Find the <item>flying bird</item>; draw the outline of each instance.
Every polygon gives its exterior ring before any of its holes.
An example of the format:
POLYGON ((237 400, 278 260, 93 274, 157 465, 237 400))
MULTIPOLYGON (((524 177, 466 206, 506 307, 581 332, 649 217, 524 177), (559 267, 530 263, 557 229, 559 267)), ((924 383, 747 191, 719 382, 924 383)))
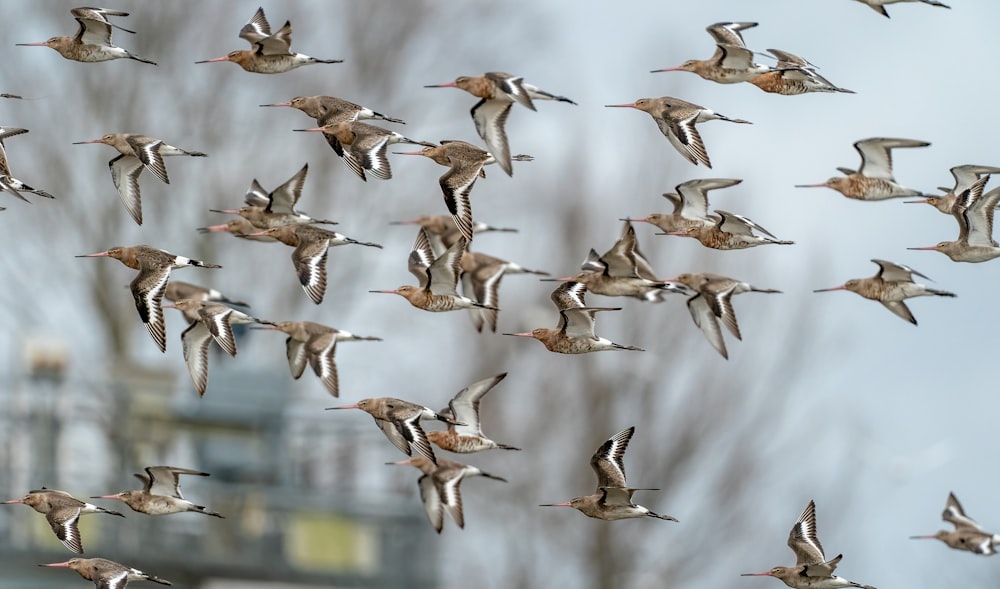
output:
POLYGON ((387 156, 387 149, 390 144, 406 143, 431 147, 436 147, 433 143, 411 139, 399 133, 365 123, 354 121, 338 121, 318 127, 294 130, 305 132, 320 132, 329 137, 328 142, 351 170, 363 181, 367 181, 366 172, 380 179, 387 180, 392 178, 392 172, 387 156))
POLYGON ((410 465, 420 470, 423 474, 418 480, 420 495, 429 521, 437 533, 442 533, 445 511, 449 514, 458 527, 464 529, 464 517, 460 486, 464 479, 473 476, 481 476, 506 483, 504 478, 488 473, 474 466, 462 464, 454 461, 438 458, 436 464, 423 456, 415 456, 405 460, 387 463, 393 465, 410 465))
POLYGON ((142 571, 116 562, 101 558, 74 558, 65 562, 45 564, 39 566, 68 568, 75 571, 83 578, 94 582, 96 589, 125 589, 129 581, 149 581, 164 585, 172 585, 169 581, 146 573, 142 571))
POLYGON ((21 499, 8 500, 2 504, 24 504, 38 512, 44 514, 52 530, 65 547, 78 554, 83 553, 83 548, 80 533, 78 527, 78 519, 82 514, 101 513, 123 517, 121 513, 103 508, 80 500, 63 491, 44 488, 31 491, 21 499))
POLYGON ((741 34, 743 30, 757 26, 757 22, 720 22, 705 28, 716 42, 716 48, 714 53, 709 59, 701 60, 694 59, 686 61, 678 66, 654 70, 650 73, 677 71, 684 71, 694 73, 707 80, 723 84, 730 84, 753 80, 757 77, 770 71, 769 67, 754 63, 754 52, 747 48, 741 34))
POLYGON ((904 187, 896 182, 892 168, 892 149, 923 147, 930 146, 929 142, 917 140, 894 138, 868 138, 853 143, 861 158, 861 166, 857 171, 841 167, 836 168, 845 176, 829 178, 826 182, 814 184, 802 184, 795 187, 826 187, 836 190, 847 198, 870 201, 912 196, 923 196, 922 192, 904 187))
POLYGON ((996 207, 1000 204, 1000 188, 996 188, 984 194, 982 190, 991 177, 985 174, 957 198, 952 208, 952 213, 959 225, 959 235, 957 240, 940 242, 934 246, 907 248, 913 250, 931 250, 940 252, 957 262, 980 263, 1000 257, 1000 248, 993 238, 993 221, 996 207))
POLYGON ((495 376, 477 381, 462 389, 449 402, 448 408, 440 410, 438 414, 451 418, 461 424, 449 424, 447 431, 433 431, 427 432, 428 439, 442 449, 457 453, 469 453, 492 449, 517 450, 521 449, 506 444, 498 443, 486 437, 482 430, 480 415, 480 403, 484 396, 506 377, 508 373, 502 373, 495 376))
POLYGON ((729 187, 742 183, 741 179, 708 178, 691 180, 679 184, 675 187, 676 193, 663 193, 663 197, 667 199, 673 206, 673 211, 669 213, 652 213, 643 218, 629 218, 628 221, 649 223, 659 228, 662 232, 667 233, 678 231, 685 231, 694 226, 706 226, 715 224, 719 217, 708 214, 708 191, 729 187))
POLYGON ((995 554, 1000 543, 1000 535, 985 532, 981 526, 966 515, 961 505, 953 493, 949 493, 945 508, 942 514, 942 520, 953 524, 954 530, 940 530, 932 535, 925 535, 911 536, 910 539, 936 539, 940 540, 953 549, 969 551, 979 555, 988 556, 995 554))
POLYGON ((157 66, 155 62, 139 57, 113 44, 112 39, 112 27, 130 33, 136 32, 111 23, 107 16, 129 16, 128 12, 102 8, 80 7, 71 9, 71 13, 80 25, 74 37, 64 36, 53 37, 44 42, 28 43, 18 43, 17 46, 46 46, 56 51, 65 59, 83 62, 100 62, 122 58, 126 58, 157 66))
POLYGON ((150 515, 166 515, 185 512, 195 512, 219 518, 223 516, 204 507, 193 503, 184 498, 180 489, 180 475, 187 475, 208 477, 209 473, 191 469, 168 466, 152 466, 144 468, 146 474, 138 473, 133 475, 144 484, 143 489, 125 491, 115 494, 91 497, 96 498, 121 500, 134 511, 150 515))
POLYGON ((891 18, 885 7, 885 5, 907 2, 918 2, 934 6, 946 8, 950 8, 951 7, 935 0, 855 0, 868 6, 880 14, 887 18, 891 18))
POLYGON ((54 196, 42 190, 36 189, 13 177, 10 169, 5 146, 3 140, 10 137, 20 135, 28 132, 27 129, 0 126, 0 191, 6 191, 26 202, 30 202, 20 192, 27 192, 48 198, 54 198, 54 196))

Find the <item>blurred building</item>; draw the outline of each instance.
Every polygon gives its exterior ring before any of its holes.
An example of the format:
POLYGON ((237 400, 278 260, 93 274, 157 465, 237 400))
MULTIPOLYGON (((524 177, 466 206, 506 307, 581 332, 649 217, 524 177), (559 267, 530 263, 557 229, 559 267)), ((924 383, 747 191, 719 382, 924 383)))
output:
MULTIPOLYGON (((96 499, 92 502, 125 513, 125 519, 99 514, 86 515, 79 521, 86 557, 98 556, 125 563, 172 581, 174 586, 195 589, 283 589, 323 587, 435 587, 435 536, 416 497, 415 470, 412 488, 389 487, 380 432, 366 419, 339 419, 311 403, 294 399, 287 373, 243 374, 212 366, 213 387, 200 400, 180 373, 160 374, 128 369, 88 383, 67 379, 65 351, 44 343, 25 346, 24 372, 8 377, 0 398, 0 500, 13 499, 42 486, 64 490, 80 498, 142 487, 131 474, 151 465, 183 466, 211 473, 210 477, 182 476, 184 496, 226 516, 222 520, 194 513, 154 517, 133 512, 121 502, 96 499)), ((64 561, 75 556, 58 542, 42 515, 22 505, 0 506, 0 587, 52 588, 78 585, 62 571, 39 569, 38 564, 64 561)))

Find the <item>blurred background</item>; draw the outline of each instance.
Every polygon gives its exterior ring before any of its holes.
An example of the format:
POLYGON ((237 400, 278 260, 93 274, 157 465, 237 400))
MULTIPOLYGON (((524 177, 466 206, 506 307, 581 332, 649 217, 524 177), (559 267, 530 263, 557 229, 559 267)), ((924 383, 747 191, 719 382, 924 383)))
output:
MULTIPOLYGON (((948 168, 961 164, 997 165, 993 31, 1000 4, 958 2, 952 11, 919 4, 890 5, 890 20, 851 0, 656 2, 292 1, 263 6, 275 31, 288 18, 296 28, 292 50, 345 63, 308 66, 282 75, 251 75, 232 63, 193 64, 247 46, 236 34, 257 9, 257 2, 119 2, 111 8, 131 11, 114 43, 157 64, 70 62, 49 49, 13 46, 76 31, 68 3, 11 0, 0 41, 6 56, 1 91, 25 97, 0 103, 4 125, 32 130, 5 143, 14 177, 57 196, 25 203, 2 195, 0 293, 0 501, 46 485, 84 498, 137 487, 131 474, 158 463, 206 470, 212 478, 184 481, 187 498, 227 515, 222 521, 190 513, 155 519, 126 510, 127 520, 88 514, 80 523, 87 556, 103 556, 196 589, 323 587, 628 587, 775 586, 777 580, 736 576, 794 562, 784 541, 807 501, 816 499, 820 538, 844 577, 875 586, 997 583, 997 562, 906 537, 935 532, 949 490, 988 531, 1000 528, 991 455, 997 423, 993 310, 999 263, 955 264, 939 253, 905 250, 956 238, 956 222, 926 206, 851 201, 828 189, 795 189, 859 165, 851 143, 872 136, 919 138, 932 146, 895 152, 896 179, 928 193, 952 183, 948 168), (640 245, 661 277, 708 270, 785 292, 736 298, 743 342, 727 337, 730 360, 721 358, 697 331, 679 294, 658 305, 591 295, 588 304, 624 308, 598 317, 599 334, 647 351, 566 356, 549 353, 537 342, 475 331, 465 313, 425 314, 398 298, 366 292, 412 282, 405 265, 416 231, 388 223, 446 211, 436 179, 445 170, 423 158, 391 157, 393 180, 360 182, 319 137, 290 131, 315 125, 299 111, 257 106, 303 95, 334 95, 408 122, 393 129, 419 140, 463 139, 481 145, 468 112, 478 99, 460 91, 422 87, 488 71, 508 71, 580 105, 543 102, 535 113, 515 106, 506 125, 513 152, 534 155, 510 177, 492 167, 471 194, 476 219, 520 232, 477 235, 474 249, 563 277, 574 273, 590 247, 606 252, 621 232, 620 218, 670 210, 661 194, 692 178, 741 178, 741 185, 711 194, 711 206, 746 215, 794 245, 722 253, 637 223, 640 245), (241 331, 236 359, 211 351, 208 392, 199 400, 181 358, 181 316, 167 309, 168 352, 160 354, 139 321, 127 287, 135 273, 116 262, 73 257, 139 242, 225 266, 221 270, 183 269, 172 278, 218 288, 269 320, 311 320, 385 340, 338 345, 341 399, 332 399, 311 373, 292 381, 278 334, 241 331), (507 484, 477 478, 463 483, 466 530, 447 522, 439 537, 425 521, 413 470, 383 465, 402 458, 362 412, 324 413, 326 407, 389 395, 438 408, 469 383, 502 372, 510 374, 482 404, 486 434, 524 450, 453 457, 508 479, 507 484), (337 247, 328 254, 329 286, 323 304, 313 305, 297 283, 287 247, 195 231, 228 219, 207 209, 239 207, 252 178, 272 190, 309 162, 301 210, 338 221, 339 232, 386 248, 337 247), (687 73, 648 73, 713 53, 704 26, 721 21, 758 21, 744 36, 751 49, 777 48, 804 56, 834 83, 858 94, 777 96, 747 84, 717 85, 687 73), (634 424, 637 430, 625 459, 630 485, 660 488, 635 495, 638 502, 681 521, 598 522, 567 509, 536 507, 594 492, 590 455, 609 436, 634 424), (141 175, 145 225, 137 227, 120 204, 106 165, 114 150, 71 143, 127 130, 211 154, 208 159, 168 158, 171 184, 141 175), (693 167, 675 152, 645 113, 603 106, 663 95, 679 97, 755 124, 699 126, 715 168, 693 167), (811 293, 877 271, 871 257, 911 265, 959 298, 913 300, 917 328, 852 293, 811 293)), ((79 587, 84 581, 34 565, 69 559, 40 514, 11 505, 0 509, 0 587, 79 587)), ((509 275, 500 286, 500 333, 556 325, 550 283, 509 275)))

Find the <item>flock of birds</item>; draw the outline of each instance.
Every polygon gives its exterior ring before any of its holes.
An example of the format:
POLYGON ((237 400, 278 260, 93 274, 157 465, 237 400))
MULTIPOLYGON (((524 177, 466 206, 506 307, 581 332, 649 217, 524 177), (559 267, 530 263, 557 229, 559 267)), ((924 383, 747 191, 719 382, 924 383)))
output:
MULTIPOLYGON (((532 161, 531 155, 512 154, 504 125, 515 103, 534 111, 537 101, 576 103, 500 71, 428 87, 458 87, 478 98, 470 113, 486 149, 461 141, 427 142, 360 121, 404 122, 346 100, 330 96, 302 96, 263 107, 292 107, 315 120, 316 126, 296 131, 317 132, 360 180, 393 178, 387 146, 403 142, 423 149, 399 154, 423 155, 448 169, 438 180, 448 212, 397 223, 420 226, 407 265, 419 284, 372 292, 397 294, 424 311, 469 310, 477 330, 497 331, 500 280, 505 274, 548 274, 469 249, 477 232, 514 230, 487 225, 473 218, 470 194, 490 163, 513 176, 513 162, 532 161)), ((648 223, 667 235, 691 237, 712 249, 730 250, 769 245, 790 245, 743 215, 709 207, 708 192, 739 185, 740 179, 709 178, 685 181, 665 196, 674 210, 626 220, 616 243, 602 255, 592 249, 576 275, 549 279, 560 283, 550 296, 560 316, 556 327, 504 335, 536 338, 550 351, 569 354, 642 348, 613 342, 595 333, 596 313, 621 309, 588 305, 585 293, 661 302, 671 294, 685 294, 692 320, 720 355, 728 357, 720 323, 737 339, 742 339, 732 301, 733 294, 781 292, 705 271, 661 280, 641 253, 633 223, 648 223)), ((170 280, 171 270, 183 267, 221 268, 214 264, 170 253, 148 245, 117 246, 79 257, 110 257, 138 272, 130 285, 138 315, 161 352, 167 347, 164 307, 179 310, 190 324, 181 336, 186 364, 198 394, 204 395, 208 385, 208 355, 213 340, 232 357, 237 354, 233 323, 285 333, 289 371, 298 380, 308 364, 330 394, 340 396, 334 352, 339 341, 378 340, 309 321, 269 321, 234 308, 248 306, 211 287, 170 280)), ((371 415, 388 440, 410 458, 392 463, 412 466, 422 471, 417 483, 429 522, 441 533, 445 513, 464 528, 460 483, 468 477, 504 478, 435 455, 434 447, 456 453, 518 448, 491 440, 482 431, 479 406, 484 396, 507 375, 499 374, 463 388, 442 411, 390 397, 371 398, 330 409, 359 409, 371 415), (424 432, 421 419, 442 421, 448 429, 424 432)), ((922 140, 870 137, 854 144, 862 159, 859 169, 837 168, 843 175, 819 184, 861 201, 913 196, 958 220, 959 238, 919 249, 941 251, 957 262, 980 262, 1000 257, 1000 248, 992 237, 993 213, 1000 200, 1000 189, 984 190, 997 167, 962 164, 951 169, 955 184, 936 197, 900 185, 892 175, 892 150, 930 145, 922 140)), ((297 210, 309 168, 306 164, 286 182, 269 192, 254 179, 241 207, 215 211, 235 215, 228 223, 203 227, 204 232, 226 232, 245 240, 282 243, 293 248, 291 259, 300 284, 312 302, 320 305, 326 292, 329 248, 340 245, 383 246, 350 238, 326 227, 337 223, 297 210)), ((757 52, 747 47, 741 34, 756 22, 722 22, 706 28, 716 44, 713 56, 654 72, 687 71, 721 84, 749 82, 767 92, 791 95, 813 92, 851 93, 820 76, 808 61, 784 50, 769 49, 776 66, 756 64, 757 52)), ((624 455, 635 428, 627 428, 608 439, 590 459, 598 481, 595 493, 548 505, 572 507, 590 517, 605 520, 648 518, 678 521, 632 502, 636 489, 625 482, 624 455)), ((119 154, 109 162, 112 180, 130 217, 140 226, 143 221, 139 179, 144 169, 169 184, 164 156, 205 157, 205 153, 174 147, 159 139, 132 133, 108 133, 101 138, 77 143, 111 145, 119 154)), ((712 165, 696 124, 712 120, 749 123, 667 95, 607 106, 633 108, 649 113, 671 145, 692 164, 712 165)), ((827 560, 817 536, 815 506, 811 501, 793 526, 787 543, 796 555, 796 565, 747 575, 770 575, 795 588, 868 587, 833 574, 843 555, 827 560)), ((232 61, 248 72, 274 74, 313 64, 340 63, 292 52, 290 22, 273 33, 261 8, 238 33, 252 48, 196 63, 232 61)), ((129 16, 125 11, 83 7, 71 10, 80 27, 76 35, 23 44, 51 47, 65 58, 88 63, 123 58, 156 65, 112 44, 112 29, 133 33, 108 19, 129 16)), ((144 488, 95 498, 121 500, 136 512, 154 515, 194 512, 223 517, 185 499, 180 491, 180 475, 209 476, 204 471, 153 465, 137 475, 144 488)), ((892 261, 876 260, 878 274, 824 290, 848 290, 881 303, 900 318, 917 323, 904 301, 915 296, 956 296, 915 282, 922 273, 892 261)), ((6 504, 25 504, 44 514, 58 539, 74 553, 84 552, 77 524, 80 514, 121 514, 44 487, 6 504)), ((955 529, 917 538, 938 538, 951 547, 986 555, 995 553, 1000 537, 981 530, 950 494, 943 516, 955 529)), ((131 580, 168 581, 102 558, 76 558, 43 566, 71 568, 101 589, 121 589, 131 580)), ((28 130, 0 126, 0 190, 26 201, 25 193, 54 198, 12 176, 2 141, 28 130)), ((885 5, 906 0, 860 0, 886 16, 885 5)))

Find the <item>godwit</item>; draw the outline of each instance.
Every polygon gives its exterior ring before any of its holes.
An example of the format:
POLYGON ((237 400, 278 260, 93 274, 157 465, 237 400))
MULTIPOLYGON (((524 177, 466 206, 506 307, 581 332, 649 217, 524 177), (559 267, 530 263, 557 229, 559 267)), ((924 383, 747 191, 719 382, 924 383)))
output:
POLYGON ((709 342, 724 358, 728 359, 728 355, 718 320, 721 319, 727 328, 738 340, 742 339, 732 302, 732 296, 747 292, 782 293, 778 290, 758 288, 746 282, 711 273, 686 273, 670 280, 679 282, 692 289, 696 294, 688 299, 687 305, 693 321, 701 330, 709 342))
POLYGON ((43 487, 39 490, 32 490, 22 498, 3 502, 3 504, 24 504, 45 515, 46 519, 56 536, 67 549, 79 554, 84 552, 78 526, 78 520, 81 514, 102 513, 124 517, 121 513, 105 509, 80 500, 63 491, 48 489, 43 487))
MULTIPOLYGON (((460 231, 467 241, 472 242, 473 226, 471 204, 469 196, 477 178, 485 177, 484 166, 497 161, 492 154, 464 141, 444 140, 438 147, 427 147, 417 152, 394 152, 405 155, 422 155, 449 169, 439 179, 446 205, 460 231)), ((520 154, 511 157, 515 161, 531 161, 534 157, 520 154)))
POLYGON ((752 84, 766 92, 784 95, 795 95, 816 92, 834 92, 855 94, 854 91, 838 87, 817 73, 813 65, 805 59, 785 51, 774 49, 767 49, 777 60, 776 67, 770 71, 748 80, 752 84))
POLYGON ((984 531, 980 525, 966 515, 961 505, 953 493, 949 493, 945 508, 942 514, 942 519, 955 527, 951 531, 941 530, 932 535, 926 535, 910 536, 911 539, 936 539, 940 540, 953 549, 964 550, 986 556, 996 554, 996 549, 1000 544, 1000 535, 992 534, 984 531))
POLYGON ((890 16, 885 8, 885 5, 906 2, 919 2, 930 5, 946 8, 950 8, 951 7, 935 0, 855 0, 868 6, 877 12, 890 19, 890 16))
POLYGON ((686 292, 682 286, 658 279, 648 262, 639 250, 634 229, 630 221, 626 219, 619 239, 609 250, 600 256, 593 248, 581 266, 581 272, 573 276, 553 279, 565 282, 580 282, 586 285, 587 291, 606 296, 626 296, 649 302, 663 302, 665 294, 686 292))
MULTIPOLYGON (((258 229, 268 229, 285 225, 302 224, 338 224, 331 220, 314 218, 296 209, 296 205, 300 199, 308 171, 308 162, 297 173, 270 193, 254 178, 244 198, 246 206, 236 209, 211 209, 211 211, 229 214, 238 214, 258 229)), ((242 229, 239 225, 234 232, 227 227, 222 229, 243 237, 252 230, 241 234, 242 229)))
POLYGON ((312 225, 298 224, 274 227, 261 232, 249 234, 252 236, 268 236, 294 248, 291 258, 302 287, 316 305, 321 303, 325 293, 327 281, 326 261, 329 247, 347 244, 353 244, 382 249, 380 244, 368 242, 361 242, 338 233, 326 230, 312 225))
POLYGON ((574 498, 567 502, 554 504, 545 504, 541 506, 558 506, 573 507, 589 517, 609 521, 632 518, 648 517, 677 522, 677 518, 667 515, 660 515, 643 506, 634 504, 631 499, 636 490, 658 490, 633 488, 627 486, 624 465, 624 455, 635 428, 633 426, 614 435, 600 446, 590 460, 590 464, 597 477, 598 481, 596 493, 592 495, 574 498))
POLYGON ((908 203, 914 203, 929 204, 941 212, 948 214, 954 214, 954 205, 960 195, 967 190, 984 174, 1000 174, 1000 168, 996 167, 979 165, 960 165, 951 168, 950 171, 955 181, 952 188, 939 188, 946 193, 940 196, 931 196, 920 200, 904 201, 908 203))
POLYGON ((586 284, 580 282, 565 282, 552 292, 551 299, 559 311, 560 319, 555 329, 537 328, 530 332, 503 334, 513 336, 532 337, 540 341, 549 351, 568 354, 578 354, 608 350, 621 350, 644 351, 642 348, 617 344, 605 338, 597 336, 595 332, 595 314, 600 311, 616 311, 622 308, 588 307, 585 303, 586 284))
POLYGON ((677 151, 689 161, 696 165, 700 162, 711 169, 711 163, 702 139, 696 128, 696 123, 719 119, 735 123, 751 124, 748 120, 730 118, 698 105, 668 96, 657 98, 641 98, 630 104, 605 105, 609 107, 632 108, 646 112, 654 119, 660 129, 677 151))
POLYGON ((515 263, 481 253, 467 251, 462 254, 460 262, 461 276, 463 294, 485 307, 469 309, 478 333, 482 331, 485 324, 492 332, 496 331, 499 304, 498 291, 501 279, 506 274, 522 274, 549 275, 548 272, 529 269, 515 263))
POLYGON ((691 225, 687 230, 668 232, 667 235, 676 235, 697 238, 702 245, 710 248, 722 250, 730 250, 743 249, 767 244, 792 245, 793 241, 778 240, 775 236, 758 224, 743 216, 716 209, 715 212, 718 216, 714 224, 698 225, 691 225), (755 231, 764 235, 756 235, 755 231))
POLYGON ((438 413, 427 407, 390 397, 364 399, 355 404, 351 405, 328 408, 328 410, 359 409, 369 413, 390 442, 407 455, 412 455, 412 449, 433 463, 437 464, 433 449, 424 431, 419 423, 421 418, 434 419, 450 424, 461 424, 454 419, 438 413))
POLYGON ((823 292, 841 290, 854 292, 865 298, 878 301, 897 316, 915 325, 918 323, 903 300, 908 298, 934 295, 938 296, 955 297, 954 293, 930 288, 922 284, 914 283, 913 275, 926 278, 923 274, 906 266, 884 260, 872 259, 880 268, 875 276, 861 279, 852 279, 837 287, 816 290, 813 292, 823 292))
POLYGON ((746 48, 740 31, 757 26, 757 22, 720 22, 705 28, 716 41, 716 49, 711 58, 704 60, 689 60, 678 66, 655 70, 650 73, 677 71, 685 71, 694 73, 707 80, 725 84, 737 83, 751 80, 769 71, 769 67, 754 63, 754 52, 746 48))
POLYGON ((144 469, 147 474, 135 473, 135 477, 142 481, 144 488, 140 490, 131 490, 109 495, 91 497, 96 498, 121 500, 134 511, 150 515, 166 515, 184 512, 195 512, 219 518, 224 517, 216 512, 208 511, 206 507, 194 504, 183 497, 180 488, 180 475, 209 476, 209 473, 183 468, 168 466, 151 466, 144 469))
POLYGON ((141 197, 137 179, 143 170, 147 169, 163 182, 170 184, 163 158, 167 156, 181 156, 208 157, 204 152, 188 151, 166 144, 162 140, 132 133, 109 133, 98 139, 77 142, 73 144, 107 144, 122 154, 108 161, 113 181, 124 205, 137 224, 142 225, 141 197))
POLYGON ((64 562, 40 565, 38 566, 68 568, 77 572, 81 577, 94 582, 97 589, 125 589, 129 581, 149 581, 164 585, 172 585, 169 581, 143 572, 139 570, 116 562, 101 558, 75 558, 64 562))
MULTIPOLYGON (((389 225, 420 225, 427 233, 433 250, 437 256, 456 242, 462 235, 461 231, 457 225, 452 215, 421 215, 414 219, 405 221, 392 221, 389 225)), ((519 232, 514 228, 493 226, 479 221, 472 221, 472 233, 495 232, 519 232)))
POLYGON ((918 140, 891 138, 868 138, 854 143, 855 148, 861 156, 862 161, 860 169, 856 171, 841 167, 836 169, 846 175, 841 177, 832 177, 823 183, 798 185, 795 187, 826 187, 834 189, 849 198, 860 200, 882 200, 892 198, 912 196, 923 196, 922 192, 900 186, 893 177, 891 152, 892 148, 911 147, 927 147, 930 143, 918 140))
POLYGON ((522 77, 500 72, 488 72, 481 76, 462 76, 449 83, 424 86, 430 88, 452 87, 461 89, 481 99, 470 111, 478 133, 485 142, 500 166, 508 175, 512 175, 512 160, 507 136, 504 127, 512 105, 516 102, 531 110, 537 110, 532 100, 552 100, 576 104, 571 99, 543 91, 536 87, 524 82, 522 77))
POLYGON ((461 258, 467 247, 467 243, 464 237, 460 239, 441 255, 435 258, 426 232, 421 227, 409 257, 408 268, 411 273, 418 278, 419 286, 404 285, 392 290, 373 290, 368 292, 391 294, 397 294, 407 299, 414 307, 433 312, 443 312, 461 309, 480 308, 498 310, 458 294, 457 289, 461 258))
MULTIPOLYGON (((210 288, 204 287, 181 281, 174 280, 167 283, 164 294, 164 298, 173 302, 183 299, 194 299, 209 302, 214 302, 223 303, 247 307, 250 307, 246 302, 234 300, 227 297, 217 290, 210 288)), ((199 319, 198 309, 193 309, 193 312, 186 311, 182 311, 186 320, 190 323, 199 319)))
POLYGON ((431 147, 436 147, 433 143, 414 140, 395 132, 365 123, 353 121, 331 122, 319 127, 294 130, 305 132, 320 132, 328 137, 328 143, 358 177, 366 181, 366 171, 380 179, 386 180, 391 178, 392 174, 387 155, 387 148, 389 144, 406 143, 431 147))
POLYGON ((788 545, 796 556, 797 560, 796 565, 792 567, 777 566, 768 571, 756 573, 745 573, 740 576, 770 576, 775 577, 794 589, 838 589, 848 587, 856 587, 864 589, 874 589, 874 587, 860 584, 834 575, 834 571, 842 558, 842 554, 826 562, 822 547, 818 539, 814 502, 810 501, 790 531, 788 545))
POLYGON ((174 308, 180 310, 186 317, 193 316, 198 317, 182 333, 183 354, 190 374, 199 396, 204 396, 208 380, 208 350, 213 339, 231 356, 235 357, 237 352, 235 338, 232 329, 232 324, 271 324, 272 322, 256 318, 231 308, 224 304, 197 299, 179 299, 172 305, 164 305, 165 308, 174 308))
POLYGON ((81 7, 70 10, 80 26, 74 37, 64 36, 55 36, 43 42, 15 44, 21 46, 45 46, 55 50, 66 59, 82 62, 100 62, 122 58, 126 58, 149 64, 156 65, 155 62, 141 58, 113 44, 112 39, 112 27, 131 33, 135 32, 109 23, 107 16, 129 16, 128 12, 99 8, 81 7))
POLYGON ((128 267, 139 271, 130 286, 140 318, 161 351, 165 353, 166 343, 166 334, 162 306, 162 302, 171 269, 187 266, 196 266, 206 268, 221 268, 221 266, 177 255, 146 245, 116 246, 107 251, 75 256, 79 257, 112 257, 128 267))
POLYGON ((302 375, 308 362, 315 374, 325 386, 329 393, 335 397, 339 397, 339 378, 334 358, 337 341, 383 341, 377 337, 357 336, 349 332, 309 321, 284 321, 273 325, 254 328, 269 330, 280 331, 288 335, 286 339, 286 355, 293 378, 298 380, 302 375))
POLYGON ((239 37, 249 42, 252 50, 235 50, 221 57, 194 62, 203 63, 232 61, 248 72, 266 74, 283 73, 302 66, 320 63, 342 63, 343 60, 318 59, 299 53, 291 53, 290 48, 292 40, 292 29, 290 21, 286 22, 278 32, 272 35, 270 27, 262 8, 258 8, 255 14, 239 33, 239 37))
POLYGON ((374 119, 401 124, 406 124, 403 120, 385 115, 371 109, 337 97, 319 95, 321 96, 297 96, 286 102, 259 105, 263 107, 289 107, 297 109, 315 120, 321 126, 331 123, 370 119, 374 119))
POLYGON ((634 222, 645 222, 654 225, 666 233, 677 231, 684 231, 694 226, 705 226, 713 224, 718 217, 708 214, 708 191, 729 187, 741 183, 742 179, 710 179, 694 179, 680 184, 675 187, 676 193, 662 193, 664 197, 673 204, 673 212, 668 214, 653 213, 642 219, 632 218, 627 220, 634 222))
POLYGON ((907 248, 913 250, 933 250, 946 254, 952 261, 975 263, 988 261, 1000 256, 1000 248, 992 236, 994 212, 1000 201, 1000 188, 996 188, 985 194, 982 193, 984 186, 990 180, 990 175, 985 175, 959 196, 952 208, 953 213, 959 225, 960 230, 958 240, 941 242, 934 246, 907 248))
POLYGON ((30 202, 21 193, 22 191, 31 193, 48 198, 54 198, 54 196, 42 190, 36 189, 13 177, 9 165, 3 140, 7 138, 29 132, 27 129, 7 127, 0 126, 0 191, 6 191, 26 202, 30 202))
MULTIPOLYGON (((265 236, 251 236, 251 234, 259 232, 261 228, 256 226, 246 218, 242 217, 238 217, 230 220, 223 224, 212 225, 198 228, 198 231, 202 233, 223 232, 229 233, 236 237, 253 241, 270 242, 276 241, 275 239, 265 236)), ((263 213, 263 209, 257 208, 259 213, 263 213)), ((242 207, 249 209, 254 207, 242 207)))
POLYGON ((477 381, 458 392, 450 401, 447 409, 443 409, 438 413, 461 423, 463 425, 449 424, 447 431, 433 431, 427 432, 428 439, 442 449, 457 453, 471 453, 491 449, 520 450, 520 448, 496 442, 486 437, 482 430, 480 416, 480 402, 488 392, 506 377, 507 373, 503 373, 477 381))
POLYGON ((445 510, 459 527, 464 529, 464 519, 460 486, 463 479, 473 476, 481 476, 495 480, 508 482, 503 478, 483 471, 477 467, 439 458, 436 464, 422 456, 415 456, 406 460, 387 463, 394 465, 410 465, 420 470, 423 474, 418 480, 421 498, 429 521, 438 533, 442 532, 445 510))

